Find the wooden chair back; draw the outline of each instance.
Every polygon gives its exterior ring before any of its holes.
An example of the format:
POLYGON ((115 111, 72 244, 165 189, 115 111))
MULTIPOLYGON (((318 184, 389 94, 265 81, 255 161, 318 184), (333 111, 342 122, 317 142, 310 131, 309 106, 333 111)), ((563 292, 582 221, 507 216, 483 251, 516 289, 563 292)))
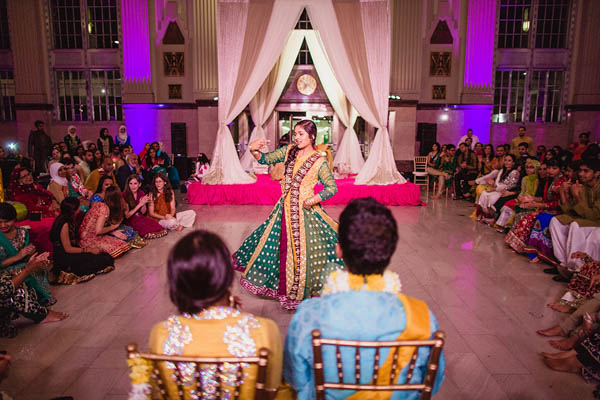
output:
POLYGON ((264 348, 258 349, 258 356, 248 357, 193 357, 155 354, 138 352, 137 344, 128 344, 126 348, 128 360, 137 357, 145 360, 152 365, 151 382, 152 387, 158 389, 157 393, 153 393, 153 399, 184 399, 185 391, 193 389, 197 394, 204 393, 203 382, 201 374, 209 369, 213 371, 217 384, 216 398, 226 398, 239 399, 244 377, 244 370, 253 365, 257 365, 258 369, 256 378, 254 400, 266 400, 272 397, 266 387, 269 349, 264 348), (158 367, 161 362, 169 363, 172 367, 172 378, 177 389, 177 398, 170 397, 167 389, 167 385, 158 367), (186 382, 186 371, 192 372, 193 376, 192 382, 186 382), (230 370, 234 370, 233 376, 228 376, 227 382, 223 382, 223 377, 231 374, 230 370), (231 390, 230 394, 225 393, 225 385, 231 390))
POLYGON ((325 389, 341 390, 374 391, 421 391, 421 400, 430 400, 439 365, 439 361, 446 334, 442 331, 435 331, 433 339, 427 340, 393 341, 363 341, 328 339, 322 339, 320 330, 312 330, 312 337, 313 350, 314 358, 313 365, 315 380, 316 400, 325 400, 325 389), (338 377, 337 382, 325 382, 324 373, 325 368, 322 351, 324 346, 335 346, 338 377), (372 371, 373 381, 367 384, 361 384, 361 348, 368 348, 375 349, 374 363, 372 371), (354 383, 344 383, 344 376, 341 352, 342 347, 355 347, 355 366, 354 383), (412 379, 417 360, 418 352, 421 347, 430 347, 431 350, 424 378, 421 383, 409 383, 412 379), (380 365, 380 352, 381 348, 389 348, 393 358, 391 372, 386 385, 377 384, 380 365), (399 368, 398 361, 398 356, 402 347, 414 347, 404 383, 396 383, 398 379, 397 372, 399 368))
POLYGON ((426 172, 427 170, 427 157, 425 156, 418 156, 414 157, 414 171, 412 172, 426 172))

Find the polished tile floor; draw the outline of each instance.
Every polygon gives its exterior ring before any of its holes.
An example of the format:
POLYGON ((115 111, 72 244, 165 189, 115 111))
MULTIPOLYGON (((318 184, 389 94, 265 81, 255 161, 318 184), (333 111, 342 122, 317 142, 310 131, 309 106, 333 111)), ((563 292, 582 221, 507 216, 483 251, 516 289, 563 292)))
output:
MULTIPOLYGON (((448 338, 445 350, 447 362, 446 378, 437 399, 523 399, 589 399, 593 389, 578 376, 554 372, 545 367, 536 353, 552 349, 534 330, 553 325, 562 317, 544 306, 559 297, 563 287, 549 279, 540 266, 530 265, 524 258, 503 249, 502 235, 467 218, 472 209, 463 201, 437 200, 424 207, 397 207, 392 210, 399 224, 400 241, 390 267, 401 276, 404 293, 426 301, 438 319, 441 329, 445 330, 448 338)), ((77 400, 126 399, 129 385, 125 359, 125 345, 135 341, 144 348, 152 326, 174 312, 165 287, 165 262, 169 249, 185 232, 170 234, 140 250, 134 250, 117 261, 115 271, 78 286, 53 288, 58 301, 55 310, 70 312, 70 318, 62 323, 34 326, 23 326, 17 339, 0 339, 0 349, 7 349, 14 359, 10 376, 0 387, 20 400, 44 400, 63 395, 73 396, 77 400)), ((233 251, 270 212, 270 206, 191 206, 197 213, 196 227, 219 232, 233 251)), ((236 282, 234 292, 242 297, 245 310, 275 320, 284 336, 291 316, 272 301, 257 298, 243 291, 236 282)), ((337 218, 344 207, 327 207, 328 213, 337 218)))

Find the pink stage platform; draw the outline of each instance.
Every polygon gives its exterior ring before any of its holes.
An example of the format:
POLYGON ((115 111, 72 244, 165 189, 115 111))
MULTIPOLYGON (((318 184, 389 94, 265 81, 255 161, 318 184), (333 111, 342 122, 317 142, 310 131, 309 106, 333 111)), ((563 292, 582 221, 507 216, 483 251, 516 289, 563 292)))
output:
MULTIPOLYGON (((190 204, 197 205, 274 205, 279 199, 281 195, 281 187, 279 183, 270 179, 269 175, 258 175, 257 182, 253 184, 231 185, 203 185, 200 181, 190 185, 187 194, 187 198, 190 204)), ((364 197, 371 197, 388 206, 418 206, 423 205, 420 198, 420 187, 410 182, 404 184, 379 186, 365 185, 354 185, 354 176, 344 179, 336 180, 338 191, 336 195, 324 202, 325 205, 348 204, 352 199, 364 197)), ((316 194, 324 187, 319 184, 315 189, 316 194)))

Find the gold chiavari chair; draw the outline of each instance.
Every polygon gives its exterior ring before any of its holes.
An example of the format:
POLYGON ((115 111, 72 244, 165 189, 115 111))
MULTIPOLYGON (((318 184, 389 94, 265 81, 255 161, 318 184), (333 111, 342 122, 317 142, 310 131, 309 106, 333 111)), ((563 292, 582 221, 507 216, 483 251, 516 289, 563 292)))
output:
POLYGON ((244 369, 254 365, 258 367, 255 385, 254 400, 261 400, 274 399, 276 392, 266 388, 269 349, 264 348, 258 349, 258 356, 248 357, 195 357, 142 353, 138 352, 137 344, 128 344, 126 348, 128 359, 138 358, 144 360, 152 365, 150 383, 153 389, 152 399, 183 400, 186 389, 194 389, 196 393, 203 393, 203 383, 200 375, 209 368, 215 372, 217 394, 221 394, 216 398, 226 398, 239 399, 244 376, 244 369), (173 365, 171 378, 177 390, 177 397, 170 397, 165 379, 160 370, 159 363, 169 362, 173 365), (193 366, 193 377, 192 382, 184 382, 186 373, 183 369, 188 369, 189 375, 189 366, 193 366), (225 394, 225 385, 230 391, 230 397, 225 394), (233 374, 223 381, 224 376, 230 374, 233 368, 233 374))
POLYGON ((428 340, 392 341, 361 341, 330 339, 322 339, 320 330, 312 330, 312 337, 313 351, 314 357, 313 366, 315 378, 316 400, 325 400, 325 389, 372 391, 411 391, 415 390, 421 392, 420 400, 430 400, 433 388, 438 369, 439 362, 446 335, 443 331, 436 331, 433 339, 428 340), (329 346, 335 346, 338 376, 338 382, 325 382, 322 349, 324 345, 329 346), (360 348, 368 348, 375 349, 374 363, 372 373, 373 379, 371 383, 365 384, 360 384, 361 374, 360 356, 360 348), (355 383, 344 383, 344 375, 342 366, 341 347, 355 347, 355 383), (426 373, 421 383, 408 383, 412 379, 418 355, 418 350, 422 347, 430 347, 431 351, 427 366, 426 373), (392 366, 387 385, 377 384, 380 366, 380 348, 389 348, 393 355, 392 366), (402 347, 413 347, 412 356, 408 366, 405 383, 396 383, 399 371, 398 356, 402 347))
POLYGON ((428 198, 429 190, 429 175, 427 171, 427 156, 418 156, 414 158, 413 179, 413 183, 420 186, 425 186, 426 190, 426 199, 428 198))

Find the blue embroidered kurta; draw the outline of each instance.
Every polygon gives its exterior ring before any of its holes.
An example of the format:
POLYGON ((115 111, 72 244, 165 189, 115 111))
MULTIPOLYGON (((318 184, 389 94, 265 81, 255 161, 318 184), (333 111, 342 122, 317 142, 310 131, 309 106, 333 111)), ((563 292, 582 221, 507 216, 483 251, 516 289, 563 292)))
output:
MULTIPOLYGON (((406 314, 402 303, 395 294, 371 291, 348 291, 305 300, 301 303, 292 319, 287 332, 284 353, 284 379, 297 391, 299 400, 315 399, 313 365, 312 330, 320 329, 322 337, 351 340, 388 341, 397 339, 406 327, 406 314)), ((337 382, 337 365, 334 346, 323 346, 325 382, 337 382)), ((361 383, 368 383, 372 381, 373 362, 375 353, 374 349, 361 349, 361 383)), ((354 383, 355 348, 341 348, 345 383, 354 383)), ((429 348, 421 348, 411 382, 421 382, 426 371, 426 365, 430 352, 429 348)), ((445 359, 442 352, 433 393, 438 391, 444 378, 445 359)), ((347 390, 327 390, 327 399, 344 399, 356 392, 347 390)), ((390 399, 419 399, 420 393, 413 391, 408 392, 395 392, 390 399)), ((438 329, 437 320, 429 310, 430 330, 432 334, 438 329)), ((380 367, 389 353, 389 349, 381 349, 380 367)), ((408 368, 404 367, 397 382, 404 382, 408 368)))

